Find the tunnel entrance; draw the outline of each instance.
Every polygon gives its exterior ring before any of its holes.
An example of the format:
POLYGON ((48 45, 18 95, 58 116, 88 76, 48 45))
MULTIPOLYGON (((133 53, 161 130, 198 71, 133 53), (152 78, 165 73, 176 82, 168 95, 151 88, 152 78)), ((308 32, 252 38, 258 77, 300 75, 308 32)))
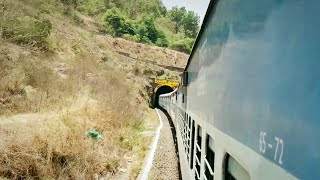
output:
POLYGON ((162 93, 163 94, 169 93, 173 91, 172 87, 168 86, 161 86, 154 94, 153 101, 154 107, 159 107, 158 100, 159 102, 159 97, 162 93))

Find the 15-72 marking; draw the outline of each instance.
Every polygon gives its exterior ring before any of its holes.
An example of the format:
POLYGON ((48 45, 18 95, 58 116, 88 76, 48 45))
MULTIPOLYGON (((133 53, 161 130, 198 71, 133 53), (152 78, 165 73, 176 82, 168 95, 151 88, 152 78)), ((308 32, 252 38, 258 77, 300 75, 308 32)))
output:
POLYGON ((262 154, 265 154, 267 150, 274 151, 274 162, 275 161, 281 165, 283 164, 282 157, 283 157, 284 143, 283 139, 278 137, 274 137, 275 149, 276 150, 273 150, 274 145, 272 143, 268 142, 266 142, 267 133, 262 131, 260 132, 259 143, 259 149, 262 154))

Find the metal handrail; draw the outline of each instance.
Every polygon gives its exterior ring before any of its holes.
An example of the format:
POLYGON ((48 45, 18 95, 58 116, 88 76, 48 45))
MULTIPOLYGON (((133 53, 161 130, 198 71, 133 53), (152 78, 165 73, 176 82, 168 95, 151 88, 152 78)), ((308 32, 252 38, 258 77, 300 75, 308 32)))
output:
POLYGON ((198 179, 200 179, 200 176, 197 170, 197 168, 195 168, 195 172, 198 179))
POLYGON ((187 143, 187 148, 190 149, 191 145, 190 147, 189 143, 187 143))
POLYGON ((205 174, 205 173, 202 174, 205 176, 203 176, 205 180, 208 180, 205 174))
POLYGON ((214 173, 209 163, 206 158, 206 155, 204 159, 205 161, 205 163, 208 168, 211 175, 212 175, 213 177, 214 173))
POLYGON ((195 156, 195 158, 197 162, 198 165, 201 165, 201 163, 197 156, 195 156))
POLYGON ((200 153, 201 151, 201 149, 199 145, 198 144, 197 142, 196 144, 196 148, 197 148, 200 153))

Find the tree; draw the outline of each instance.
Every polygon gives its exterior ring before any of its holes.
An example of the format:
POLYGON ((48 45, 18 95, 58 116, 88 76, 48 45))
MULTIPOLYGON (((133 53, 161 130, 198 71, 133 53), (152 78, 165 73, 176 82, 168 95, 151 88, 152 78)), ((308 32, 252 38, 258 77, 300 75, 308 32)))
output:
POLYGON ((168 17, 173 21, 176 23, 175 33, 178 33, 182 23, 182 19, 186 13, 187 12, 185 8, 186 7, 177 8, 179 7, 173 7, 168 13, 168 17))
POLYGON ((143 20, 142 21, 139 26, 137 32, 141 38, 147 37, 152 43, 156 43, 156 42, 159 37, 159 33, 155 26, 153 18, 147 18, 143 20))
POLYGON ((133 26, 129 20, 123 15, 119 9, 114 7, 106 12, 105 17, 105 22, 112 27, 115 36, 122 36, 123 34, 127 34, 134 35, 135 33, 133 26))
POLYGON ((161 0, 128 0, 121 6, 124 8, 120 8, 125 12, 126 12, 129 17, 133 19, 139 19, 139 17, 142 17, 147 15, 150 17, 156 18, 167 15, 166 14, 166 9, 161 0))
POLYGON ((80 1, 81 9, 94 16, 101 17, 101 12, 107 10, 104 16, 104 20, 107 33, 112 33, 114 36, 123 37, 130 40, 144 43, 153 44, 164 47, 168 47, 185 52, 190 52, 193 43, 199 29, 199 16, 195 13, 191 11, 187 11, 185 7, 174 7, 170 10, 166 9, 161 0, 60 0, 63 1, 80 1), (89 6, 84 9, 83 6, 89 6))
POLYGON ((114 7, 116 8, 123 9, 123 8, 126 3, 126 1, 120 0, 103 0, 105 5, 107 9, 114 8, 114 7))
POLYGON ((166 11, 166 9, 162 2, 163 1, 157 0, 145 0, 144 6, 143 7, 143 11, 148 14, 149 14, 153 17, 155 18, 156 17, 161 17, 159 16, 165 15, 166 11))
POLYGON ((184 15, 182 19, 182 25, 184 29, 185 34, 186 36, 191 38, 195 38, 198 32, 199 28, 199 16, 192 11, 190 11, 184 15))

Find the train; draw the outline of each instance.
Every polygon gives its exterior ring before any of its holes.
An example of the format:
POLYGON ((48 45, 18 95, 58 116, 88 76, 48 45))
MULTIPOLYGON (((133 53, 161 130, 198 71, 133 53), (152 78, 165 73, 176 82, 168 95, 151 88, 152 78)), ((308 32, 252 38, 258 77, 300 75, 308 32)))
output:
POLYGON ((171 118, 177 132, 182 179, 221 180, 219 179, 232 180, 308 179, 320 179, 320 19, 320 1, 314 0, 211 0, 208 9, 192 50, 188 63, 181 76, 180 86, 172 92, 157 94, 157 107, 165 110, 171 118))

